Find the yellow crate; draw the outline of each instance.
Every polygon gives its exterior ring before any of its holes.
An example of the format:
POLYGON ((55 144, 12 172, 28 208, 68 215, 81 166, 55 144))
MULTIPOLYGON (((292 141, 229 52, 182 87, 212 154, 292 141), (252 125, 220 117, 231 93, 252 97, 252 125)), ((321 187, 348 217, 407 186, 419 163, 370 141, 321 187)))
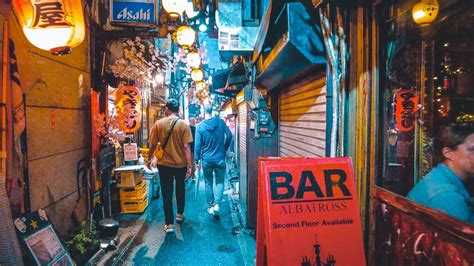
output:
POLYGON ((142 198, 134 200, 121 200, 121 212, 122 214, 131 213, 140 213, 144 212, 144 211, 148 205, 148 197, 146 193, 142 198))
POLYGON ((148 158, 149 150, 148 148, 140 148, 140 150, 139 148, 140 152, 145 159, 146 159, 148 158))
POLYGON ((142 181, 143 177, 143 171, 120 171, 119 174, 119 182, 117 183, 117 187, 134 187, 138 185, 142 181))
POLYGON ((134 200, 143 198, 144 195, 147 194, 147 183, 145 179, 143 179, 137 186, 129 188, 120 188, 120 192, 119 192, 121 201, 122 200, 134 200))

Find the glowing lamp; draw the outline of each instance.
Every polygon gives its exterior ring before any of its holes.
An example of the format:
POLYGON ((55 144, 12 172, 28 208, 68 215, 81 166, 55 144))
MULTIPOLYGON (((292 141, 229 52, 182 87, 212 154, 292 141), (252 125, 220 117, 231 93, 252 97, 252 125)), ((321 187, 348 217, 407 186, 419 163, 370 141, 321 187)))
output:
POLYGON ((188 0, 162 0, 162 3, 163 7, 168 14, 172 17, 179 17, 186 9, 188 0))
POLYGON ((206 32, 207 30, 208 29, 206 24, 202 24, 199 26, 199 30, 202 32, 206 32))
POLYGON ((117 121, 119 129, 128 134, 136 132, 140 128, 141 124, 142 115, 141 111, 141 107, 142 101, 141 102, 140 92, 138 88, 130 86, 124 86, 119 88, 116 93, 115 106, 117 114, 117 121))
POLYGON ((186 56, 188 66, 189 66, 194 69, 199 68, 201 64, 201 59, 199 53, 195 52, 191 52, 187 54, 187 58, 186 56))
POLYGON ((196 33, 195 32, 191 27, 187 26, 180 26, 177 30, 176 40, 179 45, 185 48, 192 46, 195 41, 196 37, 196 33))
POLYGON ((199 81, 201 82, 196 82, 195 87, 196 87, 196 91, 203 91, 206 87, 206 86, 205 82, 199 81))
POLYGON ((191 72, 191 78, 194 82, 198 82, 203 80, 204 78, 204 74, 202 70, 200 69, 193 69, 191 72))
POLYGON ((438 13, 439 9, 439 5, 437 1, 435 0, 421 0, 421 1, 415 4, 412 9, 412 16, 414 21, 422 27, 427 26, 432 23, 435 19, 438 13))
POLYGON ((81 1, 73 0, 51 0, 47 1, 33 0, 13 0, 13 7, 18 17, 25 36, 32 45, 40 49, 49 51, 55 55, 62 55, 71 53, 73 48, 81 44, 85 37, 85 25, 81 1))
POLYGON ((163 73, 156 73, 154 77, 154 79, 155 83, 159 84, 163 84, 165 78, 163 73))

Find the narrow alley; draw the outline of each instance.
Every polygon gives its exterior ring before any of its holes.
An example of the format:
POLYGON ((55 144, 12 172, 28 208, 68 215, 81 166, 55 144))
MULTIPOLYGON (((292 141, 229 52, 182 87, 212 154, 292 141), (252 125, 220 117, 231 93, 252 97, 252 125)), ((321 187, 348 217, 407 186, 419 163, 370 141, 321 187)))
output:
POLYGON ((130 265, 244 265, 241 251, 237 238, 233 232, 233 223, 227 200, 222 205, 220 219, 216 219, 207 212, 207 205, 204 192, 204 182, 201 182, 196 199, 195 194, 195 181, 186 182, 186 197, 185 220, 180 224, 176 224, 175 233, 167 234, 162 230, 164 219, 162 207, 159 200, 154 200, 147 210, 145 223, 137 236, 119 264, 130 265))
POLYGON ((0 0, 0 265, 74 266, 78 265, 289 266, 474 266, 474 0, 39 0, 0 0))

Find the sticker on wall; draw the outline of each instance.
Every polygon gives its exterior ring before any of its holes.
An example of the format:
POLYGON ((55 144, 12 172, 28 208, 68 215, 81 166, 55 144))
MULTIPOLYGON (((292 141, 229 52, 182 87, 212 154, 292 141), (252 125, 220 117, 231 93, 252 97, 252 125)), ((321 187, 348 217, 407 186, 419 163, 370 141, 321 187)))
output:
POLYGON ((418 106, 418 99, 415 92, 411 90, 407 89, 402 89, 397 92, 395 99, 395 112, 396 129, 403 132, 407 132, 413 130, 416 120, 416 114, 418 106))

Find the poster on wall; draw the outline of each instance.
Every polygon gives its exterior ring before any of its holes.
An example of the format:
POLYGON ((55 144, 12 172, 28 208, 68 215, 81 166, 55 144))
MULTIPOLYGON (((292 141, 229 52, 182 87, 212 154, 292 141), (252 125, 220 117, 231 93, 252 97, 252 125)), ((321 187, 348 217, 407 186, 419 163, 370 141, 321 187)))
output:
POLYGON ((18 236, 22 244, 26 246, 30 260, 37 265, 65 265, 63 266, 75 265, 69 254, 60 240, 56 232, 45 211, 41 209, 39 210, 25 215, 14 220, 14 222, 18 236))
POLYGON ((316 265, 366 265, 364 247, 357 199, 356 188, 350 158, 260 158, 259 165, 259 175, 257 222, 257 265, 290 265, 301 265, 305 266, 316 265))

